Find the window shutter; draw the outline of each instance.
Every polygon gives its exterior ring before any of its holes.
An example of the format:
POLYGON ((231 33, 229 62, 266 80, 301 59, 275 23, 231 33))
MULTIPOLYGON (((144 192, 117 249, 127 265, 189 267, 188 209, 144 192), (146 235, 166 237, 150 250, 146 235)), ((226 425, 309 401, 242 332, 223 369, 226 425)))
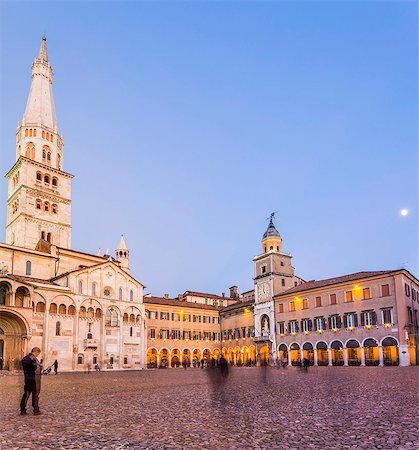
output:
POLYGON ((342 326, 342 321, 341 316, 337 316, 337 328, 341 328, 342 326))
POLYGON ((299 332, 299 328, 298 321, 295 321, 296 328, 296 332, 299 332))
POLYGON ((343 320, 344 328, 347 328, 348 326, 348 320, 347 320, 348 318, 346 313, 343 317, 343 320))
POLYGON ((375 311, 374 311, 371 313, 372 317, 372 325, 376 325, 377 323, 377 316, 375 311))
POLYGON ((355 327, 358 327, 358 315, 356 314, 354 314, 354 323, 355 327))
POLYGON ((363 311, 361 314, 361 326, 365 326, 365 314, 363 311))
POLYGON ((309 322, 309 331, 312 331, 313 327, 313 323, 311 319, 310 318, 308 324, 309 322))
POLYGON ((328 328, 331 329, 332 327, 331 315, 330 317, 329 315, 328 320, 328 328))
POLYGON ((410 289, 409 285, 405 283, 405 292, 407 297, 410 297, 410 289))

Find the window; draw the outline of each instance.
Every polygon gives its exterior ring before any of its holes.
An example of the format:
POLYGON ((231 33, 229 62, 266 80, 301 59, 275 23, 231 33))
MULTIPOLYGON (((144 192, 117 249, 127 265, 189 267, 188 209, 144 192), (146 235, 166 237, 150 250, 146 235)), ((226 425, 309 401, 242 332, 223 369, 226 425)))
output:
POLYGON ((181 334, 180 330, 172 330, 171 335, 171 339, 177 339, 175 340, 181 339, 181 334))
POLYGON ((295 288, 298 284, 298 282, 296 281, 294 281, 294 286, 295 288))
POLYGON ((299 331, 298 322, 295 320, 293 320, 289 322, 289 332, 292 333, 297 333, 299 331))
POLYGON ((156 335, 156 330, 154 329, 150 329, 150 338, 155 339, 156 335))
POLYGON ((289 304, 289 311, 295 311, 295 302, 293 301, 292 300, 289 304))
POLYGON ((31 261, 26 261, 26 276, 30 276, 31 274, 31 261))
POLYGON ((36 209, 41 210, 42 204, 41 200, 39 199, 37 199, 36 202, 36 209))
POLYGON ((363 297, 364 301, 366 299, 371 299, 371 292, 370 288, 364 288, 363 291, 363 297))
POLYGON ((405 284, 405 293, 407 297, 410 297, 410 286, 407 284, 405 284))
POLYGON ((198 331, 193 331, 193 340, 200 340, 201 338, 201 333, 198 331))
POLYGON ((133 328, 131 325, 130 330, 130 337, 134 336, 133 335, 133 328))
POLYGON ((179 313, 175 312, 177 313, 172 313, 172 320, 175 321, 180 321, 180 317, 179 313))
POLYGON ((344 316, 344 327, 347 328, 354 328, 358 326, 357 314, 355 313, 346 313, 344 316))
POLYGON ((285 279, 281 279, 281 283, 282 287, 285 287, 285 279))
POLYGON ((49 184, 50 182, 50 177, 47 175, 45 175, 44 178, 44 182, 45 184, 49 184))
POLYGON ((57 156, 57 167, 60 171, 61 169, 61 156, 59 153, 57 156))
POLYGON ((119 300, 123 300, 123 291, 121 287, 119 289, 119 300))
POLYGON ((58 212, 58 206, 57 204, 53 204, 52 207, 52 212, 55 214, 59 213, 58 212))
POLYGON ((282 260, 280 263, 281 266, 284 266, 284 262, 282 260))
POLYGON ((331 315, 328 320, 329 322, 329 328, 332 329, 336 329, 341 328, 341 324, 342 324, 340 315, 335 314, 337 315, 331 315))
POLYGON ((25 155, 26 157, 31 159, 35 159, 35 147, 33 143, 31 142, 29 142, 26 146, 26 150, 25 155))
POLYGON ((48 231, 47 236, 46 238, 47 242, 51 243, 51 233, 49 232, 48 231))
POLYGON ((318 331, 325 331, 326 327, 326 320, 324 316, 319 316, 314 319, 315 330, 318 331))
POLYGON ((315 305, 316 307, 320 307, 322 306, 321 297, 319 296, 315 298, 315 305))
POLYGON ((266 265, 262 265, 261 268, 261 270, 262 274, 266 273, 266 265))
POLYGON ((61 334, 61 324, 58 320, 56 323, 56 333, 55 331, 56 336, 60 336, 61 334))
POLYGON ((115 309, 111 308, 109 308, 106 312, 105 324, 108 326, 115 327, 119 326, 119 317, 118 313, 115 309))
POLYGON ((194 314, 193 317, 193 322, 201 322, 201 316, 196 314, 194 314))
POLYGON ((149 318, 152 319, 157 319, 158 313, 155 311, 150 311, 149 314, 149 318))
POLYGON ((382 311, 382 323, 385 325, 392 325, 393 323, 393 316, 392 309, 394 308, 384 308, 380 311, 382 311))
POLYGON ((376 325, 377 321, 377 319, 376 314, 374 310, 367 310, 369 311, 365 311, 361 312, 361 326, 371 327, 372 326, 376 325))
POLYGON ((214 324, 218 324, 220 323, 219 318, 220 317, 215 316, 213 317, 212 318, 212 323, 214 324))
POLYGON ((37 172, 36 176, 36 180, 38 181, 42 181, 42 174, 39 172, 37 172))
POLYGON ((42 130, 42 138, 45 139, 45 132, 46 131, 42 130))
POLYGON ((77 361, 79 365, 82 364, 83 364, 83 355, 78 355, 78 357, 77 361))
POLYGON ((309 305, 308 307, 308 299, 303 299, 302 304, 302 308, 304 309, 308 309, 309 305))
POLYGON ((280 334, 280 335, 284 335, 285 333, 285 322, 278 322, 278 330, 280 334))
POLYGON ((188 340, 192 339, 191 338, 191 331, 184 331, 183 334, 183 339, 188 340))
POLYGON ((188 322, 192 321, 191 320, 191 315, 189 314, 184 314, 183 319, 183 321, 188 322))
POLYGON ((52 180, 52 185, 53 187, 57 187, 58 185, 58 179, 55 177, 53 177, 52 180))
POLYGON ((130 299, 131 303, 134 299, 134 294, 133 290, 130 290, 130 295, 129 293, 130 299))
POLYGON ((408 325, 413 325, 413 312, 411 307, 407 307, 408 319, 408 325))
POLYGON ((161 312, 160 315, 160 319, 163 320, 169 320, 170 318, 170 316, 168 312, 161 312))
POLYGON ((49 312, 52 314, 57 314, 57 305, 55 303, 51 303, 50 305, 49 312))
POLYGON ((310 319, 306 318, 305 318, 301 320, 301 328, 302 332, 307 333, 312 330, 312 322, 310 319))
POLYGON ((78 294, 83 294, 83 282, 81 279, 78 284, 78 294))
POLYGON ((284 306, 281 302, 281 304, 278 304, 278 313, 283 313, 284 311, 284 306))
POLYGON ((345 294, 345 302, 352 302, 353 300, 353 298, 352 291, 346 291, 345 294))
POLYGON ((92 284, 92 296, 96 296, 96 284, 94 281, 92 284))
POLYGON ((331 305, 335 305, 337 303, 336 294, 330 294, 330 303, 331 305))
POLYGON ((49 202, 45 202, 44 205, 44 211, 49 212, 50 207, 49 202))
POLYGON ((210 322, 211 324, 211 320, 210 316, 203 315, 205 316, 202 316, 203 323, 209 324, 210 322))

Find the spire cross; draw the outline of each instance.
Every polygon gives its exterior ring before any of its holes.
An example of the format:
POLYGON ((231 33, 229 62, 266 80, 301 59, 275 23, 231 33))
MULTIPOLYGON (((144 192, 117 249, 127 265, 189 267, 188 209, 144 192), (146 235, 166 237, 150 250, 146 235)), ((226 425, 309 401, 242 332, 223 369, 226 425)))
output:
POLYGON ((277 212, 272 212, 270 215, 269 219, 268 219, 270 222, 271 225, 273 223, 273 219, 274 219, 277 212))

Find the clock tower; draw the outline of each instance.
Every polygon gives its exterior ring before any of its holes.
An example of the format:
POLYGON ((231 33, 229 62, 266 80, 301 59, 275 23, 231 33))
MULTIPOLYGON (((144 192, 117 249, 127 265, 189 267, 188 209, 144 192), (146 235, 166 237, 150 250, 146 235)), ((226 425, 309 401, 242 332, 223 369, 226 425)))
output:
POLYGON ((303 282, 300 278, 294 275, 294 268, 291 263, 292 258, 291 254, 282 251, 282 239, 273 222, 276 213, 271 213, 268 227, 262 238, 262 253, 253 259, 254 263, 255 305, 254 307, 255 327, 255 342, 257 346, 259 359, 262 364, 268 360, 271 364, 276 358, 277 353, 275 333, 275 325, 274 296, 295 286, 303 282))

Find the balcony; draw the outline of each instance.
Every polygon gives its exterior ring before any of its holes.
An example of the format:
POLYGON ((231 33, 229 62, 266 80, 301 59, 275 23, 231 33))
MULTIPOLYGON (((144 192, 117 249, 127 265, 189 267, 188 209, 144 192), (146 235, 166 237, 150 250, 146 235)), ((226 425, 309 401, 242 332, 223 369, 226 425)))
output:
POLYGON ((96 350, 99 346, 99 340, 97 339, 85 339, 84 342, 84 348, 87 349, 89 348, 92 349, 96 350))
POLYGON ((253 342, 272 342, 269 332, 262 332, 260 336, 254 336, 253 340, 255 341, 253 342))

